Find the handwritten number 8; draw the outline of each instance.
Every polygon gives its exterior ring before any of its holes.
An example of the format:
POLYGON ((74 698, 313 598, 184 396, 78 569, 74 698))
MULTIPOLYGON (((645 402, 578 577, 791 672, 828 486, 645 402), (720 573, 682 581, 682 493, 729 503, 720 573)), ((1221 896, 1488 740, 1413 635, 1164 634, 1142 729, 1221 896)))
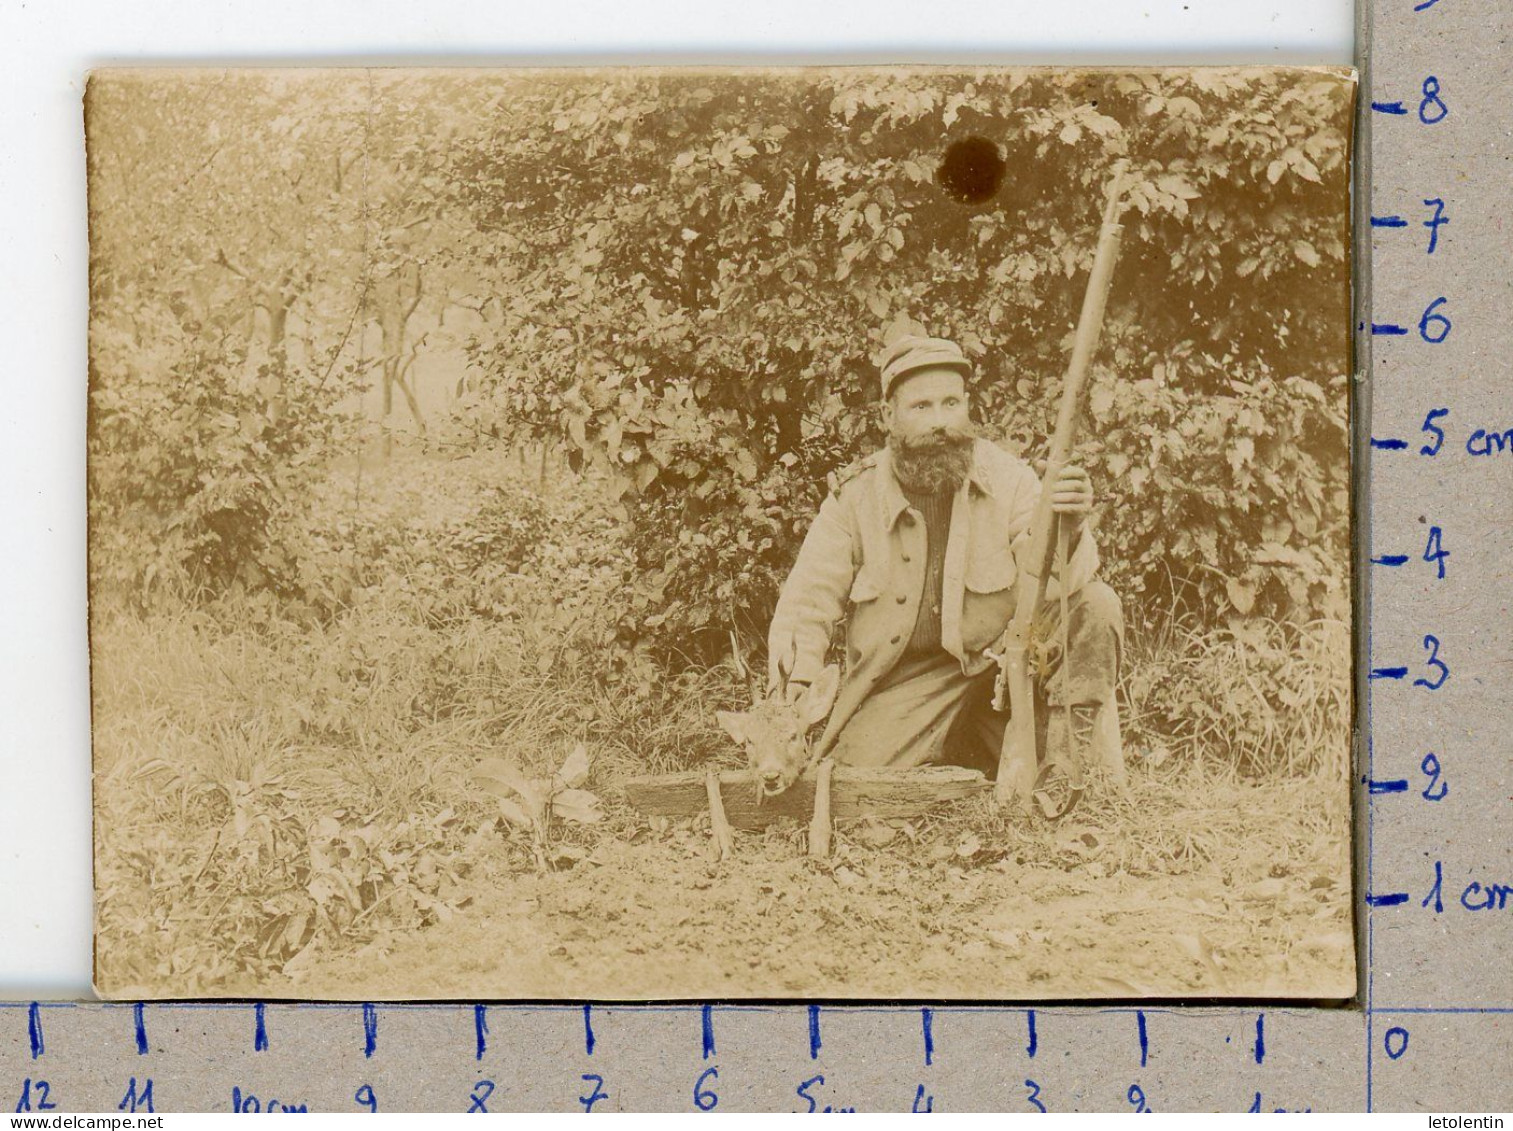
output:
POLYGON ((1418 108, 1418 116, 1423 124, 1434 124, 1444 119, 1449 113, 1448 108, 1440 97, 1440 84, 1438 78, 1432 75, 1425 78, 1422 85, 1423 97, 1418 108))
POLYGON ((1146 1097, 1138 1084, 1132 1084, 1127 1091, 1127 1098, 1131 1105, 1135 1107, 1136 1113, 1145 1113, 1153 1111, 1147 1104, 1146 1097))
POLYGON ((1429 650, 1430 654, 1426 661, 1427 665, 1432 668, 1438 669, 1438 676, 1433 682, 1422 677, 1416 678, 1413 686, 1420 686, 1432 691, 1440 688, 1446 681, 1450 673, 1448 665, 1438 658, 1440 642, 1436 636, 1426 635, 1423 641, 1423 646, 1429 650))

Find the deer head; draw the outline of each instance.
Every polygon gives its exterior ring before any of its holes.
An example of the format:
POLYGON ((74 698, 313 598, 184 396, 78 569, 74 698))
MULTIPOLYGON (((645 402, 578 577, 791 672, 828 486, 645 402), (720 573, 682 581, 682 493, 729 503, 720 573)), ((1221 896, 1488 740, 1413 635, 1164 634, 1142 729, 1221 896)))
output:
POLYGON ((753 707, 743 712, 719 711, 716 715, 721 727, 745 750, 758 801, 786 792, 802 774, 810 762, 809 730, 829 715, 839 688, 840 671, 837 665, 828 665, 812 684, 790 699, 789 683, 797 647, 778 661, 779 683, 764 696, 754 675, 741 660, 738 649, 733 653, 737 669, 745 674, 752 693, 753 707))

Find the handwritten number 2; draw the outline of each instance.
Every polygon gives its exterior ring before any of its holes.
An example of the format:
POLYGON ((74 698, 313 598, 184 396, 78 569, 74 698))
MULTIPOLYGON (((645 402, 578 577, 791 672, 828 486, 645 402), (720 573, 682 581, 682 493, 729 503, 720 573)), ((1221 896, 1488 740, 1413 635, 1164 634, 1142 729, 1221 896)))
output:
POLYGON ((1048 1110, 1040 1098, 1041 1086, 1035 1081, 1031 1079, 1025 1079, 1024 1084, 1030 1090, 1026 1101, 1039 1112, 1044 1113, 1048 1110))
POLYGON ((1432 682, 1428 679, 1421 677, 1414 679, 1414 686, 1420 686, 1432 691, 1440 688, 1446 681, 1450 673, 1448 665, 1438 657, 1440 642, 1436 636, 1426 635, 1423 640, 1423 646, 1430 651, 1426 663, 1431 669, 1437 669, 1437 676, 1432 682))

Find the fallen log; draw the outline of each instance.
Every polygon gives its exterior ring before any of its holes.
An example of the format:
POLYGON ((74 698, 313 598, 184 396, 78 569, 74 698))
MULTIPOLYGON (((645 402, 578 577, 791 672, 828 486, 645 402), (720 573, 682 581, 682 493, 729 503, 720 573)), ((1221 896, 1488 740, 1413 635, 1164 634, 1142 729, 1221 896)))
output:
MULTIPOLYGON (((874 769, 836 765, 833 770, 831 789, 831 815, 834 819, 917 816, 941 803, 961 800, 990 788, 980 771, 956 767, 922 767, 914 769, 874 769)), ((759 829, 776 820, 787 817, 810 821, 815 801, 815 770, 812 766, 792 787, 779 796, 765 798, 759 807, 750 772, 739 770, 722 771, 718 776, 725 815, 731 826, 746 830, 759 829)), ((707 775, 702 771, 633 777, 620 783, 629 804, 647 816, 689 817, 709 810, 707 775)))

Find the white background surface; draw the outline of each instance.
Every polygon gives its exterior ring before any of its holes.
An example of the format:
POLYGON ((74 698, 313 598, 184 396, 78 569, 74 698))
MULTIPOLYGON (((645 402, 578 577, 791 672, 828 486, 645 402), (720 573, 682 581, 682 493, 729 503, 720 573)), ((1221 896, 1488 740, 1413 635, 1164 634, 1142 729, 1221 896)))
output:
POLYGON ((0 999, 90 997, 91 868, 85 567, 85 422, 87 249, 81 100, 84 76, 91 67, 122 63, 233 62, 435 63, 736 62, 1350 63, 1353 55, 1353 13, 1349 0, 1147 0, 1055 0, 916 0, 912 3, 799 0, 541 3, 368 0, 145 0, 0 1, 0 324, 5 328, 0 363, 0 554, 4 599, 0 630, 0 999))

